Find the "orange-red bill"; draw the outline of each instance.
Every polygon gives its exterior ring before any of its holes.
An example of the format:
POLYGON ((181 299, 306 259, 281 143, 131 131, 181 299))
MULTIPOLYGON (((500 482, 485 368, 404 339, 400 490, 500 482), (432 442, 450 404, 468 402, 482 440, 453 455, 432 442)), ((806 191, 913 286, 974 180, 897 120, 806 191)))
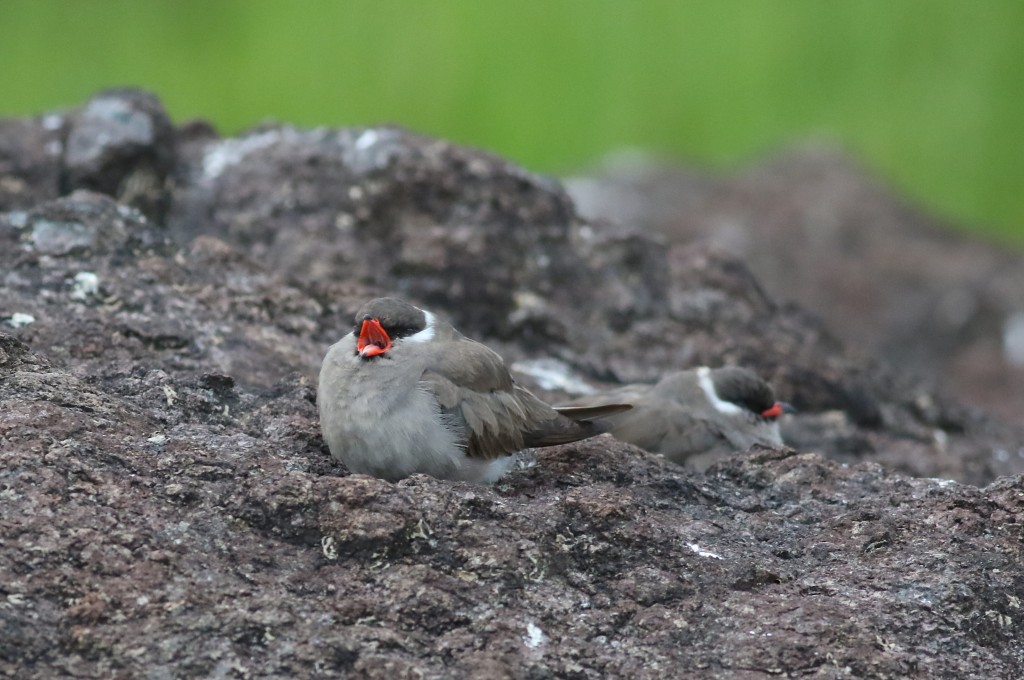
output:
POLYGON ((383 354, 393 346, 390 338, 377 319, 367 319, 363 321, 357 343, 357 350, 360 356, 365 357, 371 357, 383 354))
POLYGON ((785 402, 775 402, 771 407, 761 412, 761 415, 766 418, 776 418, 785 413, 794 413, 797 411, 791 405, 785 402))

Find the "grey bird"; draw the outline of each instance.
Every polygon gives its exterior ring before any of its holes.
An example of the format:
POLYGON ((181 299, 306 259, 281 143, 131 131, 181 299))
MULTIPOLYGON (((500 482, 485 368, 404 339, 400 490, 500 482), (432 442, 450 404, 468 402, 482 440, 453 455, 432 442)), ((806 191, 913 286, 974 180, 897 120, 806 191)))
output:
POLYGON ((608 430, 602 418, 629 410, 628 405, 606 403, 554 409, 514 381, 500 356, 484 345, 466 337, 435 315, 396 298, 378 298, 367 303, 356 313, 354 330, 329 348, 319 375, 318 402, 322 432, 333 456, 353 471, 393 481, 418 472, 445 479, 492 484, 514 464, 514 454, 522 449, 567 443, 595 436, 608 430))
POLYGON ((743 367, 699 368, 670 373, 654 384, 633 384, 570 401, 568 405, 583 406, 599 401, 611 401, 632 404, 633 410, 608 418, 612 425, 611 434, 621 440, 662 455, 675 462, 702 469, 728 453, 746 449, 755 444, 776 448, 784 445, 779 430, 778 417, 794 411, 790 405, 776 400, 772 388, 754 372, 743 367))

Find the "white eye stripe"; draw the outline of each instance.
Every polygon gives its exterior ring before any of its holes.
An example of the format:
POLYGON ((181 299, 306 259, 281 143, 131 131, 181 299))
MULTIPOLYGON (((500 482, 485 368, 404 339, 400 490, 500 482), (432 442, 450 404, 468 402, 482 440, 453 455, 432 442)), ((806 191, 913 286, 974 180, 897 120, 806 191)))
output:
POLYGON ((697 369, 697 373, 700 386, 708 399, 715 409, 722 413, 741 413, 745 410, 736 404, 720 399, 715 390, 713 382, 710 375, 710 369, 704 366, 697 369))
POLYGON ((432 339, 435 333, 434 324, 434 315, 428 311, 422 310, 425 317, 426 324, 423 330, 422 330, 403 339, 406 341, 411 342, 426 342, 432 339))

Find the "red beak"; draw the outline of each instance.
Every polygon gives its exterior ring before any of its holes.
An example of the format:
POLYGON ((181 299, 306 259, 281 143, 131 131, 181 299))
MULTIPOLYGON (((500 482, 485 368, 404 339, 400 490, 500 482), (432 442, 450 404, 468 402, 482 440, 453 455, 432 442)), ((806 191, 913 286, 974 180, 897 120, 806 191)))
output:
POLYGON ((761 416, 767 418, 776 418, 785 413, 794 413, 795 409, 789 404, 785 402, 775 402, 772 406, 761 413, 761 416))
POLYGON ((363 321, 357 344, 357 350, 360 356, 364 358, 368 358, 386 353, 393 346, 390 338, 377 319, 367 319, 363 321))

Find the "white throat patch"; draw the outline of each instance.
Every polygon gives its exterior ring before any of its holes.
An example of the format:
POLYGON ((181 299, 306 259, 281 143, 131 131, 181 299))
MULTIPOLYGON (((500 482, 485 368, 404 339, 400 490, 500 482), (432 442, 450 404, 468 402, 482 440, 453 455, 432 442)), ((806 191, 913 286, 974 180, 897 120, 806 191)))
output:
POLYGON ((709 401, 715 409, 721 413, 728 413, 732 414, 741 413, 745 410, 736 404, 720 399, 715 390, 713 382, 710 375, 711 371, 708 367, 702 366, 697 369, 697 373, 699 384, 709 401))
POLYGON ((422 343, 433 339, 435 332, 435 317, 430 311, 422 310, 425 317, 426 324, 423 330, 407 337, 403 340, 410 342, 417 342, 422 343))

